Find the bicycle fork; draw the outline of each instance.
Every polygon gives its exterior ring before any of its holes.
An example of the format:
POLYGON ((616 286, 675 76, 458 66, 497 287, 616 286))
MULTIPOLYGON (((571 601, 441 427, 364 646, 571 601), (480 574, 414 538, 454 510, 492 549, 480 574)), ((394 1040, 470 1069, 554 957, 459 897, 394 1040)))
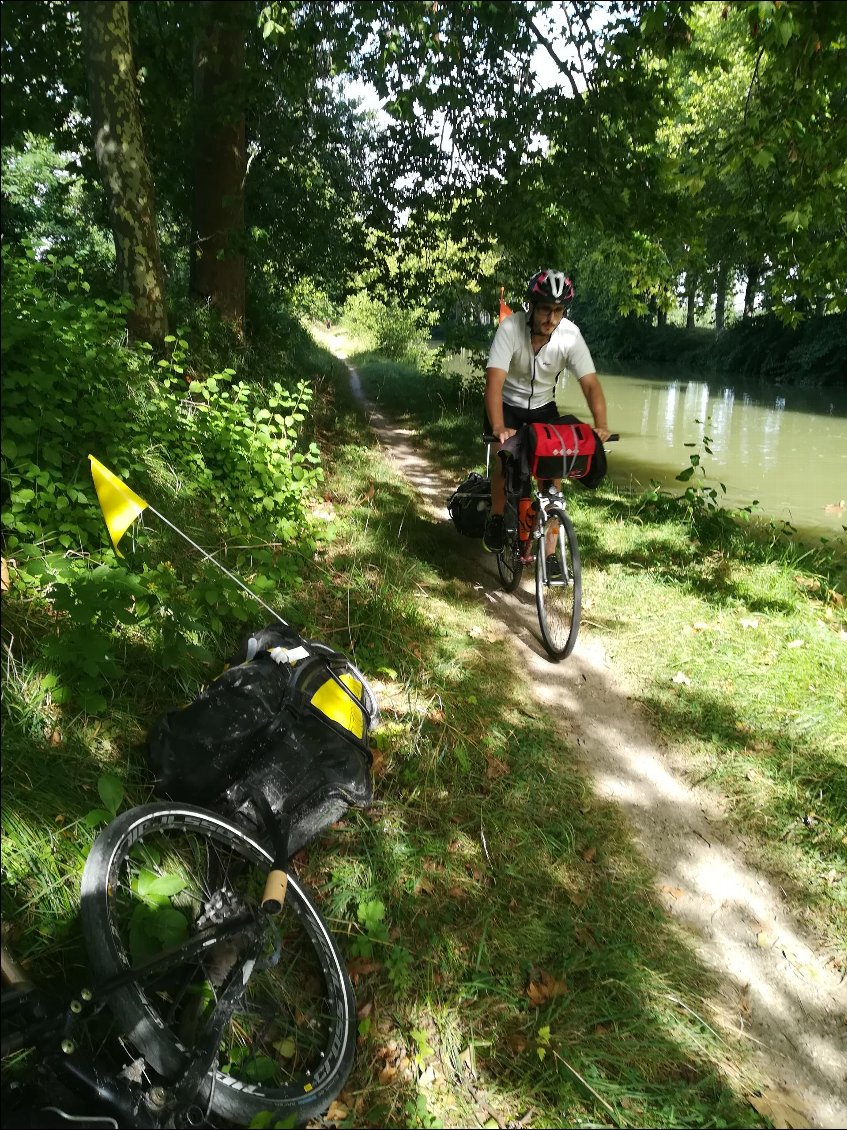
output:
POLYGON ((570 573, 568 557, 566 550, 566 535, 564 523, 561 519, 561 513, 558 507, 551 507, 547 499, 542 497, 539 501, 538 511, 532 537, 540 541, 544 536, 544 527, 550 518, 557 519, 556 539, 553 546, 544 545, 540 560, 541 577, 544 584, 557 587, 568 587, 573 585, 574 580, 570 573), (548 577, 548 558, 555 554, 559 563, 560 575, 554 579, 548 577))

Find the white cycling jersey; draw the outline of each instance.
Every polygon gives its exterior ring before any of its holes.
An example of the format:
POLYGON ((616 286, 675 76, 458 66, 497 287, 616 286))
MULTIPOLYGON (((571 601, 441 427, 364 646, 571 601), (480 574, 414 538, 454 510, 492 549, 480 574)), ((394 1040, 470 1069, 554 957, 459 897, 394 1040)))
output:
POLYGON ((487 366, 505 370, 507 375, 503 388, 503 401, 515 407, 535 409, 554 400, 558 377, 566 369, 578 379, 596 371, 590 352, 577 326, 565 318, 557 325, 549 340, 536 355, 532 353, 530 329, 523 310, 506 317, 500 324, 491 346, 487 366))

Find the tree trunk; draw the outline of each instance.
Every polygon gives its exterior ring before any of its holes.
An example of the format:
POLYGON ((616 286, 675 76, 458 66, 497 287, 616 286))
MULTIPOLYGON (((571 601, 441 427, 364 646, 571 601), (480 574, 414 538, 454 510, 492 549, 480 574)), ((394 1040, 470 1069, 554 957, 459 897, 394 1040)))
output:
POLYGON ((721 264, 718 269, 716 284, 715 307, 715 330, 716 336, 721 334, 725 328, 725 316, 727 293, 727 286, 729 273, 726 265, 721 264))
POLYGON ((158 240, 152 178, 144 149, 141 117, 131 50, 128 1, 106 2, 91 0, 79 6, 84 39, 95 154, 108 200, 116 253, 117 278, 122 291, 130 296, 134 306, 127 318, 130 337, 159 345, 167 333, 164 278, 158 240))
POLYGON ((194 44, 195 152, 193 195, 194 238, 190 268, 190 289, 195 296, 212 302, 225 320, 242 335, 244 326, 246 275, 244 251, 245 217, 246 140, 244 70, 246 16, 250 7, 242 0, 205 1, 202 6, 201 23, 194 44))
POLYGON ((667 311, 660 307, 657 310, 657 326, 659 327, 667 325, 667 311))
POLYGON ((690 274, 686 274, 686 284, 685 288, 686 306, 686 328, 690 330, 695 328, 696 297, 697 289, 697 279, 690 274))
POLYGON ((759 286, 760 274, 760 270, 758 264, 750 264, 747 268, 747 279, 744 302, 743 315, 744 318, 752 318, 755 307, 755 302, 759 286))

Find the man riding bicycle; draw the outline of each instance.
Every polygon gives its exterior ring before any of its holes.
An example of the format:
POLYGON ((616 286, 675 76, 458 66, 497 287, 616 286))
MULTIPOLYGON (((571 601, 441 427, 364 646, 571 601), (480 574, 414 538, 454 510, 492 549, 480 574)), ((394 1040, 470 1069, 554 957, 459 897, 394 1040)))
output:
MULTIPOLYGON (((501 322, 493 340, 487 363, 485 401, 487 432, 498 437, 499 442, 491 445, 493 454, 526 422, 548 423, 561 418, 555 401, 555 391, 559 374, 568 369, 576 376, 593 418, 595 431, 603 442, 609 437, 606 402, 589 350, 577 326, 563 316, 574 295, 572 281, 561 272, 548 269, 535 273, 528 282, 526 297, 528 308, 510 315, 501 322)), ((489 552, 500 553, 504 544, 504 515, 506 500, 500 459, 494 458, 491 487, 492 504, 482 543, 489 552)))

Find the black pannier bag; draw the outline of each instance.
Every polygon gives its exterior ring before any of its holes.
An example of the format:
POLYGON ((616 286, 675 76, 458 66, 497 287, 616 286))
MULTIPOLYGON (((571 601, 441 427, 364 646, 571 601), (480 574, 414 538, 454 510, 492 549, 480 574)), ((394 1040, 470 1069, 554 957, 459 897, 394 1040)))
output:
POLYGON ((490 479, 473 471, 457 488, 447 502, 447 507, 456 529, 462 535, 475 538, 482 538, 491 505, 491 488, 490 479))
POLYGON ((306 639, 280 625, 266 628, 249 637, 221 675, 201 691, 189 705, 166 713, 150 731, 148 759, 157 777, 156 792, 178 800, 206 805, 223 811, 261 829, 253 796, 258 790, 276 814, 284 811, 291 816, 289 851, 293 854, 351 807, 367 808, 372 798, 369 729, 379 721, 377 703, 363 675, 342 654, 317 641, 306 639))

